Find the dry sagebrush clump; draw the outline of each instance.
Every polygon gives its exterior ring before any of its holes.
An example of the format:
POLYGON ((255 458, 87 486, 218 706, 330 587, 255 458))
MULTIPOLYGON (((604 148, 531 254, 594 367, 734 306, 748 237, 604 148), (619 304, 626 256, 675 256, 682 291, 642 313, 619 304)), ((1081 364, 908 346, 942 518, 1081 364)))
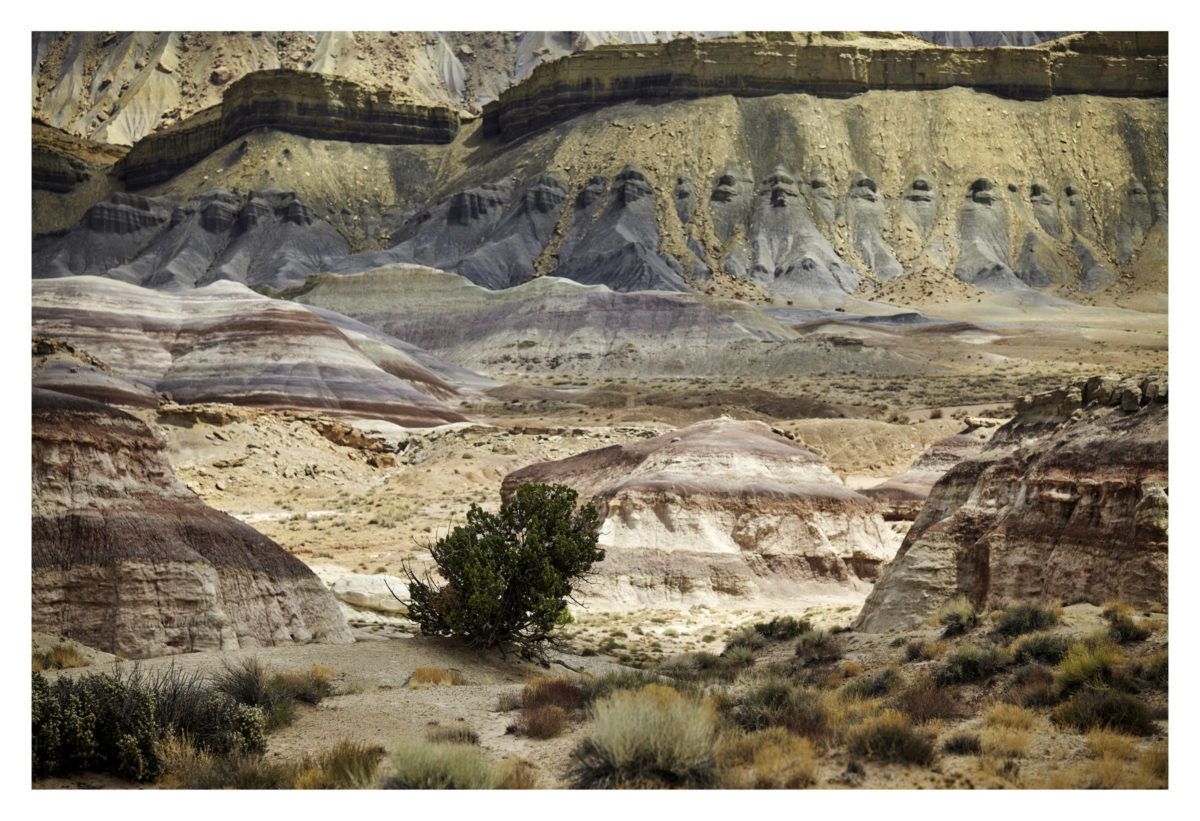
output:
POLYGON ((819 761, 811 742, 806 738, 796 736, 778 727, 748 733, 735 731, 722 738, 717 751, 717 786, 726 789, 794 789, 807 787, 816 783, 819 761))

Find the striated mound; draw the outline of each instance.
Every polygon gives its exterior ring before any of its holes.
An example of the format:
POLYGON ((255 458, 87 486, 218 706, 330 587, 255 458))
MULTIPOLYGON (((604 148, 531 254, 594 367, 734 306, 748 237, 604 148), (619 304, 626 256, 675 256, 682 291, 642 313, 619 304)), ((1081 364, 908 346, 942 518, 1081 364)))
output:
POLYGON ((159 405, 159 396, 150 388, 116 372, 105 363, 61 340, 36 337, 32 341, 32 385, 36 387, 123 407, 154 408, 159 405))
POLYGON ((848 489, 817 456, 762 423, 723 419, 699 423, 651 439, 589 451, 560 461, 535 464, 509 474, 503 481, 502 498, 509 500, 522 482, 566 484, 578 491, 582 503, 594 503, 604 519, 600 541, 607 554, 591 584, 576 592, 582 597, 620 605, 647 604, 737 605, 764 600, 794 605, 805 600, 853 599, 865 592, 895 551, 895 541, 870 500, 848 489))
POLYGON ((32 401, 33 461, 32 561, 33 567, 32 620, 37 628, 67 636, 88 645, 133 658, 205 650, 223 650, 311 641, 346 643, 354 641, 333 596, 304 564, 246 525, 203 504, 176 479, 165 454, 164 443, 136 418, 98 402, 34 388, 32 401))
POLYGON ((505 373, 531 374, 648 375, 741 374, 752 368, 776 375, 856 370, 861 373, 913 374, 929 372, 931 367, 891 352, 825 339, 799 339, 796 333, 749 304, 694 295, 659 292, 618 293, 599 285, 587 286, 559 277, 540 277, 516 287, 494 292, 472 284, 460 276, 417 266, 393 265, 350 276, 325 275, 286 295, 303 304, 340 313, 470 368, 498 377, 505 373))
POLYGON ((863 495, 875 500, 881 505, 885 519, 915 520, 934 485, 949 470, 960 462, 979 453, 991 432, 987 429, 977 428, 971 431, 957 434, 937 441, 921 454, 905 472, 876 486, 860 490, 863 495))
POLYGON ((280 289, 303 279, 309 273, 323 269, 349 253, 349 245, 331 225, 314 217, 313 210, 293 193, 271 188, 244 194, 218 187, 178 204, 167 197, 150 197, 121 192, 93 206, 76 225, 64 231, 38 238, 33 255, 34 278, 80 275, 102 275, 139 285, 169 290, 197 287, 221 279, 280 289))
POLYGON ((424 391, 447 397, 456 394, 456 389, 407 354, 377 342, 368 355, 331 323, 298 305, 261 296, 240 285, 223 282, 181 294, 163 293, 93 276, 33 281, 33 334, 60 339, 97 357, 122 376, 184 404, 214 402, 316 411, 332 416, 387 420, 406 427, 426 427, 465 420, 424 391))
POLYGON ((1137 604, 1167 601, 1168 465, 1167 377, 1125 378, 1105 376, 1020 402, 1018 416, 998 430, 982 453, 964 461, 945 474, 932 491, 898 552, 867 600, 854 626, 867 632, 914 628, 954 596, 966 595, 978 608, 1004 600, 1085 597, 1098 603, 1115 597, 1137 604))

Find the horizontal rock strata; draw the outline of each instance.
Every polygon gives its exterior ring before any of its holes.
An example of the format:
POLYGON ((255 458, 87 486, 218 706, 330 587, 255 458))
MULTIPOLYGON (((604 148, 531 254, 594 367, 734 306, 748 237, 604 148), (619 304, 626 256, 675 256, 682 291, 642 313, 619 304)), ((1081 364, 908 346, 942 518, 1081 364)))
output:
POLYGON ((581 503, 595 504, 603 519, 600 542, 607 556, 595 569, 598 575, 576 592, 583 598, 623 605, 734 605, 758 600, 796 604, 809 600, 852 599, 866 591, 894 552, 895 541, 870 500, 850 490, 815 455, 761 423, 723 419, 698 424, 642 441, 595 450, 562 460, 531 465, 506 476, 501 497, 510 499, 521 482, 565 484, 579 492, 581 503))
POLYGON ((429 427, 465 419, 415 386, 427 386, 444 396, 456 395, 455 389, 402 351, 389 358, 379 349, 367 355, 331 323, 298 305, 261 296, 238 284, 218 283, 186 293, 168 294, 96 277, 69 277, 33 282, 33 327, 35 335, 60 339, 95 356, 117 372, 180 403, 217 402, 316 411, 333 416, 386 420, 406 427, 429 427))
POLYGON ((1055 94, 1085 93, 1124 96, 1165 96, 1167 92, 1167 34, 1140 32, 1079 35, 1030 48, 950 49, 904 35, 884 36, 864 47, 841 38, 779 34, 698 41, 683 39, 662 44, 603 46, 536 67, 527 81, 505 91, 484 109, 484 133, 513 139, 592 107, 630 100, 694 98, 713 95, 764 96, 783 93, 848 96, 872 90, 930 90, 961 86, 1019 99, 1044 99, 1055 94))
POLYGON ((315 138, 393 144, 449 143, 456 136, 460 120, 456 111, 447 107, 419 105, 388 90, 369 88, 342 78, 295 70, 279 69, 251 73, 231 84, 218 105, 198 113, 179 124, 148 135, 137 141, 118 165, 116 170, 130 188, 140 188, 168 179, 229 142, 255 129, 270 128, 315 138))
POLYGON ((1167 602, 1168 537, 1168 414, 1166 377, 1129 378, 1096 377, 1086 382, 1020 402, 1018 415, 995 433, 985 450, 948 471, 934 487, 898 552, 867 600, 855 624, 858 630, 879 631, 914 628, 954 596, 965 595, 978 608, 1004 601, 1029 598, 1104 601, 1117 598, 1136 604, 1167 602))
POLYGON ((335 600, 317 577, 302 563, 250 527, 203 504, 176 479, 166 457, 164 444, 139 420, 99 402, 33 388, 32 622, 40 629, 62 634, 88 645, 132 658, 202 650, 223 650, 314 641, 345 643, 353 640, 335 600))
POLYGON ((979 453, 991 431, 987 429, 965 432, 939 440, 932 445, 902 474, 873 487, 860 490, 863 495, 880 503, 885 519, 915 520, 934 485, 950 469, 962 461, 979 453))

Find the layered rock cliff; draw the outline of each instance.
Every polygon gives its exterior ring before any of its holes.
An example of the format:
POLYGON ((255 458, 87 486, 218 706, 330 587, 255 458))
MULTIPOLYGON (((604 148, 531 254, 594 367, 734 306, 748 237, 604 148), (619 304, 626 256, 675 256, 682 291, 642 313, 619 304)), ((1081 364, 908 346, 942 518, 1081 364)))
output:
POLYGON ((1165 375, 1140 378, 1099 377, 1020 402, 1018 416, 999 429, 982 453, 957 464, 938 481, 895 557, 870 594, 854 626, 872 632, 915 627, 950 599, 963 594, 978 608, 1008 600, 1086 598, 1097 603, 1116 598, 1135 604, 1168 601, 1168 395, 1165 375))
POLYGON ((136 418, 95 401, 33 388, 32 620, 35 628, 67 636, 89 646, 133 658, 203 650, 221 650, 311 642, 347 643, 354 641, 333 596, 305 565, 247 525, 206 506, 176 479, 166 457, 164 443, 136 418))
POLYGON ((592 107, 630 100, 661 100, 719 95, 764 96, 787 92, 846 97, 870 90, 931 90, 961 85, 1016 99, 1045 99, 1056 94, 1082 93, 1127 96, 1165 96, 1167 88, 1167 38, 1165 33, 1094 33, 1073 36, 1031 48, 946 49, 901 33, 784 34, 776 32, 716 39, 704 42, 683 39, 659 45, 617 45, 600 47, 537 67, 525 82, 504 92, 484 109, 484 132, 512 139, 592 107))
POLYGON ((701 423, 643 441, 594 450, 559 461, 534 464, 505 476, 501 494, 508 501, 522 482, 565 484, 579 492, 581 504, 594 504, 603 519, 600 541, 607 554, 594 569, 598 575, 576 593, 583 599, 622 605, 736 605, 762 601, 796 603, 856 598, 866 591, 895 550, 894 538, 869 500, 847 488, 818 457, 761 423, 724 419, 701 423))

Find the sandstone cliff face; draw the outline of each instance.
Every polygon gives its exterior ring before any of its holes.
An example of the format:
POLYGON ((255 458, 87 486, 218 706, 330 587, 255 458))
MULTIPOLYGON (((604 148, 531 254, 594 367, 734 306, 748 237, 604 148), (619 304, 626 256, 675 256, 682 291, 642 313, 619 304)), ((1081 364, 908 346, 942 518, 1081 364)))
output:
POLYGON ((576 592, 581 598, 619 605, 667 604, 731 606, 761 601, 795 604, 806 601, 853 599, 865 592, 895 550, 894 539, 870 501, 846 488, 818 457, 761 423, 722 419, 698 424, 644 441, 600 449, 556 462, 537 463, 506 476, 501 497, 509 500, 521 482, 566 484, 579 491, 581 502, 595 504, 603 519, 600 542, 607 552, 595 579, 576 592))
POLYGON ((230 649, 314 641, 345 643, 353 640, 334 598, 306 566, 250 527, 204 505, 175 479, 161 442, 136 418, 98 402, 33 388, 32 618, 36 628, 68 636, 87 645, 133 658, 202 650, 230 649))
POLYGON ((225 144, 255 129, 271 128, 314 138, 392 144, 449 143, 458 132, 459 118, 455 111, 443 107, 419 105, 387 89, 369 88, 341 78, 281 69, 251 73, 229 86, 219 106, 200 112, 183 122, 138 140, 116 168, 131 188, 141 188, 172 177, 225 144))
POLYGON ((893 562, 885 570, 855 623, 857 629, 874 632, 915 627, 952 597, 965 594, 977 607, 1020 598, 1067 599, 1082 596, 1098 602, 1117 597, 1136 604, 1167 601, 1168 471, 1167 377, 1119 380, 1114 377, 1095 377, 1087 382, 1020 402, 1018 416, 998 430, 985 450, 951 469, 934 487, 893 562))
POLYGON ((611 45, 570 56, 534 69, 528 81, 509 89, 484 109, 484 132, 512 139, 591 107, 633 99, 672 99, 734 93, 745 97, 797 92, 827 96, 848 96, 872 89, 929 90, 958 86, 983 90, 1018 99, 1044 99, 1054 94, 1087 93, 1126 96, 1163 96, 1167 88, 1167 38, 1165 33, 1089 33, 1031 48, 947 49, 902 34, 856 37, 850 32, 834 37, 810 34, 741 35, 702 42, 684 39, 658 45, 611 45))

